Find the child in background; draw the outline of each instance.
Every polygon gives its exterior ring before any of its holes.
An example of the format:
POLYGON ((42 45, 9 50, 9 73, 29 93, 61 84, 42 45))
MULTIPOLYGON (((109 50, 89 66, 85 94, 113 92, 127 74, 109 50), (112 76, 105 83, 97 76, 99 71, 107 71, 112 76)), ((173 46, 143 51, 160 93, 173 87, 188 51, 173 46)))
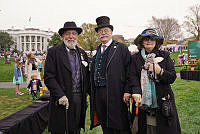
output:
POLYGON ((13 84, 16 84, 16 95, 22 95, 25 93, 19 92, 19 84, 20 86, 23 82, 23 78, 21 69, 22 65, 20 58, 16 58, 16 63, 14 67, 14 73, 13 80, 13 84))
POLYGON ((40 61, 38 65, 39 71, 42 72, 42 61, 40 61))
POLYGON ((42 88, 42 84, 40 80, 38 78, 37 80, 37 75, 35 74, 34 73, 31 77, 30 83, 29 84, 27 88, 31 93, 32 97, 34 101, 38 99, 40 94, 40 88, 42 88))

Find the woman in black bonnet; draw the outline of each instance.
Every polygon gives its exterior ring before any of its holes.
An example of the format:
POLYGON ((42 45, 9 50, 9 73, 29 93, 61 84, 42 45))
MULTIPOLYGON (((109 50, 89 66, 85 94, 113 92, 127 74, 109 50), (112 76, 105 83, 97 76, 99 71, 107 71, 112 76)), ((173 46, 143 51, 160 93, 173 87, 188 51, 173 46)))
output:
POLYGON ((134 42, 138 46, 139 52, 133 55, 131 64, 130 73, 130 85, 129 85, 133 92, 132 96, 136 104, 136 106, 139 105, 138 120, 138 128, 139 126, 138 134, 181 134, 181 131, 177 112, 173 93, 170 84, 174 83, 176 78, 176 74, 173 62, 168 52, 160 50, 159 49, 164 40, 161 36, 158 35, 155 29, 145 29, 142 33, 138 35, 134 42))

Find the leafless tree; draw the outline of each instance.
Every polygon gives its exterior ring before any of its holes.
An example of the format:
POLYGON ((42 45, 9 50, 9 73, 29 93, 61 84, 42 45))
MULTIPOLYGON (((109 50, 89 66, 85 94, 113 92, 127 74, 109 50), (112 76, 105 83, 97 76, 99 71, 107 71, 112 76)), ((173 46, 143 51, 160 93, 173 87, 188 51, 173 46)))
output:
POLYGON ((194 37, 194 39, 199 40, 200 40, 200 4, 199 4, 189 7, 189 15, 185 16, 185 20, 183 24, 183 25, 187 32, 191 33, 194 37))
POLYGON ((178 23, 178 20, 174 18, 165 17, 163 18, 157 18, 153 16, 152 15, 152 20, 151 20, 149 25, 151 28, 155 28, 158 32, 159 35, 163 37, 165 41, 180 39, 182 36, 181 27, 178 23))

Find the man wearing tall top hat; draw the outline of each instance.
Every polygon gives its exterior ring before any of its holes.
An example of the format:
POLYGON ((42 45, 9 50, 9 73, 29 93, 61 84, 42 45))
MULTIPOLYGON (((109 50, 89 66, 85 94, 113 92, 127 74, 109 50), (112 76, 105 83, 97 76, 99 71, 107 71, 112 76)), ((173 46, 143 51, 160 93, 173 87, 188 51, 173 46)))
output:
POLYGON ((131 59, 130 53, 125 45, 114 40, 112 40, 112 35, 113 27, 110 23, 109 17, 105 16, 101 16, 96 19, 97 25, 95 29, 98 35, 98 37, 101 43, 97 48, 97 54, 93 57, 93 61, 91 65, 91 84, 92 88, 91 93, 91 129, 96 126, 101 125, 104 134, 130 134, 130 130, 128 118, 128 109, 126 103, 129 99, 131 93, 128 88, 128 69, 130 62, 130 57, 131 59))
POLYGON ((75 22, 66 22, 63 28, 60 28, 58 32, 63 39, 63 43, 49 49, 48 50, 48 54, 45 63, 44 76, 44 80, 45 84, 50 91, 50 102, 49 123, 48 128, 51 134, 64 134, 65 132, 68 134, 80 134, 80 130, 85 127, 86 103, 86 94, 88 89, 89 81, 89 75, 88 58, 86 53, 82 49, 77 46, 77 39, 79 34, 81 34, 82 30, 81 28, 76 26, 75 22))

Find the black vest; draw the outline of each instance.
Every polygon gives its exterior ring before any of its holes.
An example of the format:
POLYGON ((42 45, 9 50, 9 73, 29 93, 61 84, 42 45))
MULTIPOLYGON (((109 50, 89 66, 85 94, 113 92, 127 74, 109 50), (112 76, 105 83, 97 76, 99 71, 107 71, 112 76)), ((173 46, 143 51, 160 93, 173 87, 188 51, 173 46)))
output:
POLYGON ((95 61, 94 77, 95 86, 105 86, 106 84, 106 69, 108 54, 110 50, 111 46, 110 48, 111 44, 102 54, 101 51, 101 47, 98 48, 100 49, 98 49, 95 61))

